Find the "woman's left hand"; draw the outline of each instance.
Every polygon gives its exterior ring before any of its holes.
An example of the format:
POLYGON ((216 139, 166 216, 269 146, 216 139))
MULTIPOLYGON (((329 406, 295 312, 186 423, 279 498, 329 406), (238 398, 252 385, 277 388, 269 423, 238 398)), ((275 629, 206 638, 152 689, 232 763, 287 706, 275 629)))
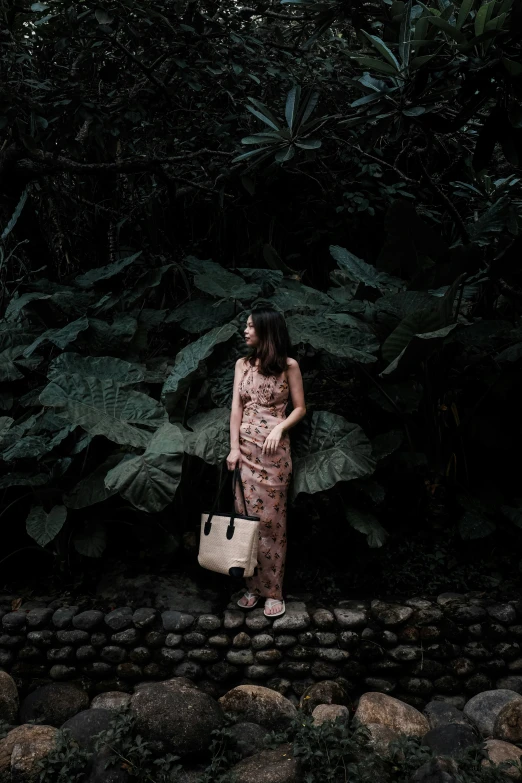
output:
POLYGON ((283 434, 283 430, 281 426, 277 424, 271 431, 267 436, 263 444, 262 449, 262 454, 273 455, 276 451, 279 445, 281 438, 283 434))

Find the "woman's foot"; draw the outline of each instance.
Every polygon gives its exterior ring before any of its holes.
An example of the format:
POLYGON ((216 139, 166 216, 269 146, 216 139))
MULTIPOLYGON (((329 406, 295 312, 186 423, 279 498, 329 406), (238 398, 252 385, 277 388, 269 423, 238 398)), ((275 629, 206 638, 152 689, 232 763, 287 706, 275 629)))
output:
POLYGON ((244 608, 253 608, 257 603, 260 598, 256 595, 249 592, 247 592, 237 601, 238 605, 244 608))
POLYGON ((265 616, 277 616, 282 615, 285 611, 285 605, 283 599, 266 599, 265 604, 264 612, 265 616))

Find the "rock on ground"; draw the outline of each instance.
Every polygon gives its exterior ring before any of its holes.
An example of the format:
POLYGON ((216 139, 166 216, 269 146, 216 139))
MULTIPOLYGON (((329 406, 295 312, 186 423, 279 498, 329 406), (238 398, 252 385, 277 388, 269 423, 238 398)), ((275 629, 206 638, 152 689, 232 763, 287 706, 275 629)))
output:
POLYGON ((423 745, 430 747, 434 754, 440 756, 455 757, 459 755, 468 747, 472 745, 480 744, 481 740, 478 736, 475 729, 468 725, 456 724, 450 724, 431 729, 423 738, 423 745))
MULTIPOLYGON (((484 766, 496 765, 510 760, 519 761, 522 755, 522 749, 508 742, 496 739, 489 739, 485 741, 485 746, 489 759, 483 759, 482 764, 484 766)), ((510 766, 505 767, 504 771, 506 775, 514 780, 522 780, 522 774, 514 767, 510 766)))
POLYGON ((118 691, 110 691, 101 693, 94 697, 89 708, 94 709, 116 710, 122 707, 126 707, 130 702, 131 697, 130 694, 118 691))
POLYGON ((109 758, 112 754, 109 748, 105 747, 95 754, 91 763, 90 774, 86 783, 131 783, 136 778, 131 778, 128 772, 122 767, 120 761, 106 767, 109 758))
POLYGON ((237 750, 243 759, 263 749, 263 742, 264 738, 268 733, 267 729, 254 723, 246 722, 239 722, 230 727, 230 732, 236 741, 237 745, 237 750))
POLYGON ((94 737, 101 732, 107 731, 114 716, 110 710, 98 708, 88 709, 78 713, 63 724, 61 728, 70 731, 73 738, 81 748, 94 752, 94 737))
POLYGON ((498 739, 513 743, 518 743, 522 741, 522 700, 518 701, 513 701, 507 704, 501 709, 496 718, 493 729, 493 736, 498 739))
POLYGON ((467 701, 464 707, 463 712, 478 729, 484 738, 493 736, 495 721, 497 716, 504 707, 513 701, 522 700, 522 696, 514 691, 503 689, 497 689, 480 692, 467 701))
POLYGON ((327 680, 313 684, 305 690, 301 698, 299 706, 305 714, 311 715, 319 704, 334 704, 348 706, 350 705, 350 700, 344 688, 335 681, 327 680))
POLYGON ((13 678, 6 672, 0 669, 0 720, 4 721, 10 724, 16 723, 18 715, 19 705, 19 700, 17 688, 13 678))
POLYGON ((4 739, 0 741, 0 774, 11 772, 11 780, 30 781, 37 780, 41 771, 35 766, 39 760, 45 758, 55 747, 59 730, 52 726, 42 725, 24 724, 10 731, 4 739))
POLYGON ((423 711, 428 720, 431 729, 450 724, 458 724, 467 726, 471 725, 470 720, 458 709, 452 705, 441 701, 432 701, 427 704, 423 711))
POLYGON ((458 767, 456 761, 450 758, 437 758, 437 757, 424 764, 416 770, 410 779, 409 783, 458 783, 458 767))
POLYGON ((221 706, 205 693, 194 688, 170 683, 155 683, 148 687, 141 688, 131 697, 131 710, 136 719, 136 728, 145 738, 161 742, 166 749, 180 756, 207 750, 211 740, 211 732, 224 724, 224 718, 221 706))
POLYGON ((389 747, 391 742, 399 738, 399 733, 382 724, 376 723, 369 723, 364 725, 370 731, 370 736, 368 740, 369 747, 378 755, 382 758, 386 758, 390 752, 389 747))
POLYGON ((371 723, 379 723, 400 734, 422 737, 429 731, 428 719, 412 706, 390 696, 379 692, 367 692, 360 697, 358 706, 353 719, 364 725, 371 723))
POLYGON ((232 768, 231 772, 236 783, 296 783, 300 780, 298 764, 292 753, 292 744, 282 744, 277 750, 265 750, 241 761, 232 768))
POLYGON ((67 720, 78 712, 88 708, 89 704, 89 695, 80 688, 70 683, 52 683, 37 688, 26 696, 20 707, 20 718, 23 723, 39 720, 48 725, 59 727, 67 720))
POLYGON ((277 692, 263 686, 251 685, 240 685, 229 691, 218 700, 224 711, 240 716, 242 720, 259 724, 270 730, 280 730, 286 728, 293 718, 297 716, 297 711, 295 707, 288 699, 277 692))
POLYGON ((334 721, 341 717, 345 723, 349 723, 350 715, 348 708, 346 706, 337 704, 319 704, 314 710, 312 714, 313 721, 315 725, 321 725, 326 722, 330 721, 334 721))

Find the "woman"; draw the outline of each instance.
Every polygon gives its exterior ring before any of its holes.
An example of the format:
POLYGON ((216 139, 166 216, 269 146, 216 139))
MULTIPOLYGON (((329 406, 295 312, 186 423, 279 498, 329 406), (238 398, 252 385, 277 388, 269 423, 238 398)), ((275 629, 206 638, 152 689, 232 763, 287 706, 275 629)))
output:
POLYGON ((255 308, 248 317, 245 332, 245 343, 251 350, 248 356, 236 361, 230 425, 231 450, 227 458, 227 468, 232 471, 239 464, 247 508, 243 509, 239 491, 234 498, 236 512, 260 516, 258 562, 256 573, 245 580, 247 590, 238 603, 242 608, 254 608, 261 596, 265 598, 264 614, 269 617, 281 616, 285 611, 282 589, 286 550, 286 519, 288 486, 291 478, 292 464, 288 431, 306 414, 301 372, 296 360, 288 356, 291 346, 284 316, 277 311, 265 308, 255 308), (294 409, 287 418, 285 412, 290 392, 294 409))

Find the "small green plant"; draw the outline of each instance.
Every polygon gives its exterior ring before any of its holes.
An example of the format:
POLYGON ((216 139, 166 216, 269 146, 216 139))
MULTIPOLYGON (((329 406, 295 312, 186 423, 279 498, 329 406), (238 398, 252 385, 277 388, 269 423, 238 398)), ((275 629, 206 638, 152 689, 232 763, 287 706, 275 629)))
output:
MULTIPOLYGON (((135 720, 128 706, 116 709, 108 729, 99 733, 94 740, 94 752, 108 749, 106 766, 118 765, 127 771, 131 777, 142 783, 174 783, 183 767, 178 763, 179 757, 170 753, 153 759, 151 743, 135 733, 135 720)), ((92 752, 79 747, 72 737, 70 731, 61 729, 59 733, 56 746, 53 752, 39 762, 41 770, 38 783, 68 783, 85 779, 85 771, 92 757, 92 752)))
POLYGON ((232 783, 230 772, 231 767, 241 759, 241 755, 236 749, 236 741, 234 736, 231 731, 230 723, 236 721, 229 721, 226 725, 218 729, 212 731, 212 740, 208 750, 212 753, 212 758, 210 763, 199 777, 196 783, 232 783))

